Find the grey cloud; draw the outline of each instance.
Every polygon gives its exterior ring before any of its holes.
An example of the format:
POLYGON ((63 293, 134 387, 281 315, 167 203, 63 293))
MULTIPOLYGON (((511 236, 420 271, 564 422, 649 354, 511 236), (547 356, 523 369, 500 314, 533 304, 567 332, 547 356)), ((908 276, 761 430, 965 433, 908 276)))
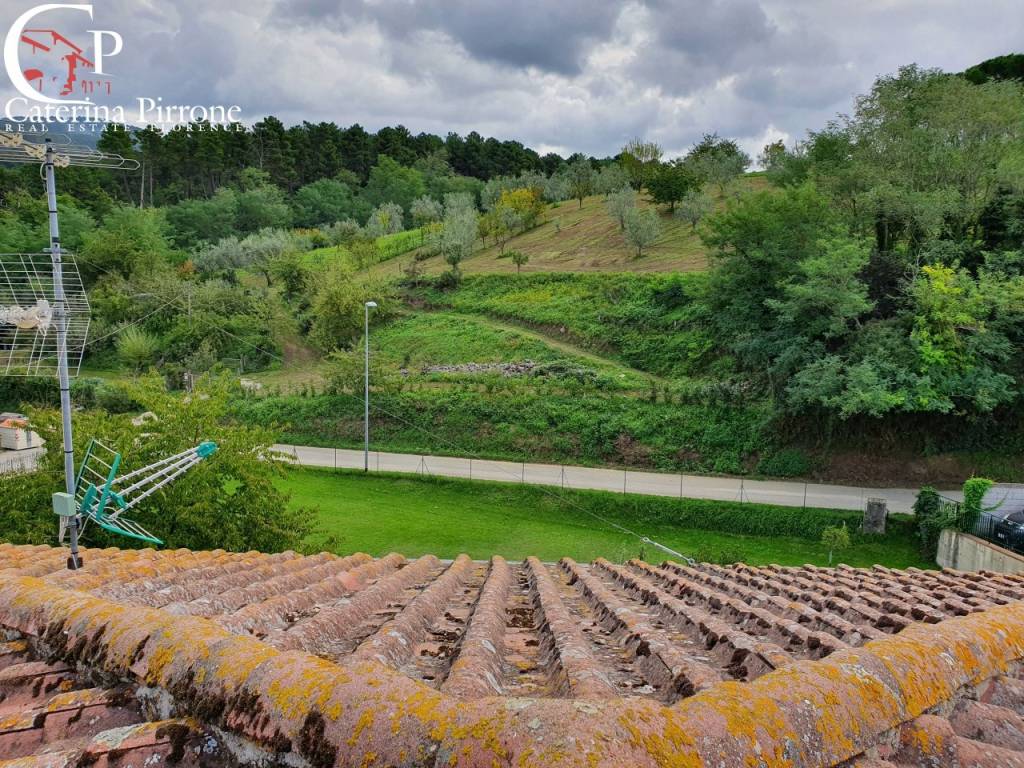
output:
POLYGON ((357 20, 374 20, 385 32, 407 41, 423 30, 442 31, 477 59, 520 68, 532 68, 569 75, 580 73, 582 56, 595 41, 608 38, 619 12, 620 4, 606 0, 522 0, 518 2, 503 0, 378 0, 347 0, 340 2, 325 0, 287 0, 280 6, 278 18, 320 23, 350 24, 357 20))
POLYGON ((737 53, 770 40, 776 30, 757 0, 649 0, 648 4, 652 17, 653 28, 661 45, 671 50, 683 52, 692 60, 721 66, 729 62, 737 53))
MULTIPOLYGON (((124 35, 125 51, 110 65, 118 95, 162 95, 166 103, 240 103, 249 122, 273 113, 287 122, 330 120, 374 129, 401 122, 414 132, 478 132, 541 147, 557 147, 601 156, 614 154, 630 136, 643 135, 661 142, 669 152, 684 151, 705 132, 718 131, 756 152, 767 136, 796 139, 852 106, 852 95, 866 91, 875 77, 911 61, 956 72, 985 58, 1020 48, 1024 27, 1018 0, 869 0, 597 0, 526 0, 520 3, 475 0, 106 0, 96 6, 95 24, 71 14, 69 30, 116 29, 124 35)), ((0 28, 14 17, 13 11, 0 15, 0 28)))

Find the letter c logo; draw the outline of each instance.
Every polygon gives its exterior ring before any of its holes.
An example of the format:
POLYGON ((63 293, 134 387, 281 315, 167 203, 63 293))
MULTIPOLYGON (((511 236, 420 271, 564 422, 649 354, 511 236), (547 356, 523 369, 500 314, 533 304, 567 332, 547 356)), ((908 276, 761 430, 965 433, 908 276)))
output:
POLYGON ((91 20, 93 16, 93 5, 58 4, 45 4, 34 7, 17 18, 5 37, 3 53, 6 71, 12 83, 19 93, 32 100, 49 104, 89 104, 84 100, 68 100, 49 97, 34 89, 24 76, 19 59, 19 48, 20 40, 25 28, 32 19, 42 13, 54 10, 77 10, 86 12, 91 20))

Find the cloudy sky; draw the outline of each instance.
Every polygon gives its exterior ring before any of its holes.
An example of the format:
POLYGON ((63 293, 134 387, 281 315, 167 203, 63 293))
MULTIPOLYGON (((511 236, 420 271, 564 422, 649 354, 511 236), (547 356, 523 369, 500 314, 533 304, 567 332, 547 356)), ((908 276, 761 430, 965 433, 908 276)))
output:
MULTIPOLYGON (((910 61, 955 72, 991 56, 1024 49, 1024 15, 1020 0, 641 0, 626 2, 599 0, 96 0, 93 24, 75 14, 49 16, 47 27, 115 29, 124 37, 124 51, 108 63, 120 96, 160 95, 166 103, 238 103, 249 121, 271 113, 288 123, 327 120, 343 124, 358 122, 370 129, 401 122, 414 132, 469 132, 517 139, 538 150, 609 155, 634 135, 656 140, 672 155, 682 153, 705 131, 736 138, 754 155, 769 139, 793 140, 851 107, 854 95, 867 89, 875 77, 910 61)), ((2 0, 4 28, 38 0, 2 0)))

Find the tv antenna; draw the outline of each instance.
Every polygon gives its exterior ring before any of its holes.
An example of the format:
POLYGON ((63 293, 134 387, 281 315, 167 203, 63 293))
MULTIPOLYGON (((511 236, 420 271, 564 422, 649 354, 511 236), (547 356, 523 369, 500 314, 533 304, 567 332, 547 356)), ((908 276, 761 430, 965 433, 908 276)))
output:
MULTIPOLYGON (((136 170, 141 166, 137 160, 72 144, 67 137, 61 137, 60 152, 50 137, 41 142, 21 133, 0 132, 0 164, 38 164, 45 184, 49 226, 49 270, 38 256, 17 255, 4 258, 5 271, 0 273, 0 361, 6 356, 6 375, 53 375, 55 367, 60 391, 65 483, 65 494, 54 496, 55 511, 64 516, 69 510, 68 498, 74 503, 76 489, 71 412, 69 350, 73 355, 77 374, 84 348, 89 321, 88 303, 74 259, 61 248, 56 193, 55 169, 73 167, 104 168, 114 170, 136 170)), ((81 568, 78 541, 81 513, 77 510, 66 519, 70 534, 69 569, 81 568)))
MULTIPOLYGON (((119 476, 122 456, 94 438, 88 446, 77 478, 74 505, 68 504, 81 519, 83 529, 91 521, 104 530, 154 545, 163 545, 162 541, 133 520, 122 515, 218 450, 216 444, 208 441, 175 455, 119 476)), ((63 542, 67 522, 75 515, 62 513, 59 539, 63 542)))

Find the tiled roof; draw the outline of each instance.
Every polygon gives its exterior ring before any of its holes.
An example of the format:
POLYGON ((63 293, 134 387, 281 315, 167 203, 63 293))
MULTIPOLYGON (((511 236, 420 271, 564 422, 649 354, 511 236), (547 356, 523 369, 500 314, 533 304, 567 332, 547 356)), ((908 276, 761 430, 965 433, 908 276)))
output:
POLYGON ((0 768, 105 764, 139 768, 163 761, 215 765, 276 759, 308 766, 849 766, 1024 767, 1024 601, 1024 577, 912 570, 798 568, 563 561, 559 562, 419 558, 173 551, 87 550, 84 571, 68 572, 62 549, 0 546, 0 685, 0 768))

